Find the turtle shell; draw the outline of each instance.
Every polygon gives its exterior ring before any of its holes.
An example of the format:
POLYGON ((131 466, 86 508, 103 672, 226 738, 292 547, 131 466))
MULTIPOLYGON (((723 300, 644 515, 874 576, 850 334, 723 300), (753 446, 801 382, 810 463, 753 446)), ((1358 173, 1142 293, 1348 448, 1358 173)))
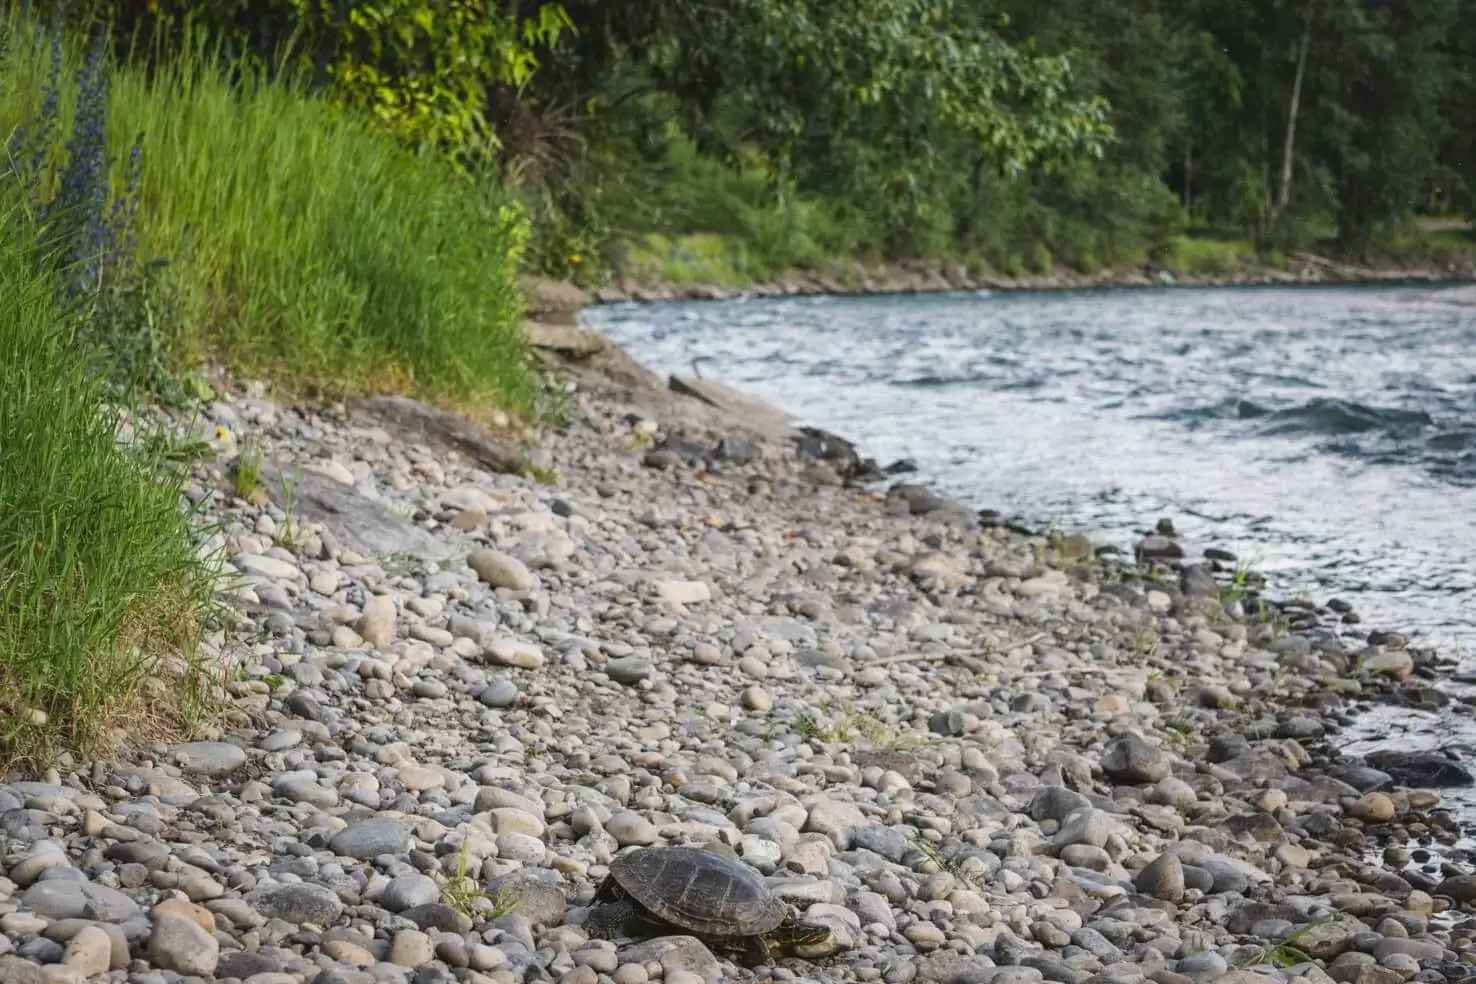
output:
POLYGON ((761 936, 778 927, 787 918, 788 908, 770 892, 760 875, 747 865, 706 850, 688 847, 660 847, 638 850, 615 859, 610 866, 610 875, 624 892, 657 918, 699 936, 718 937, 761 936))

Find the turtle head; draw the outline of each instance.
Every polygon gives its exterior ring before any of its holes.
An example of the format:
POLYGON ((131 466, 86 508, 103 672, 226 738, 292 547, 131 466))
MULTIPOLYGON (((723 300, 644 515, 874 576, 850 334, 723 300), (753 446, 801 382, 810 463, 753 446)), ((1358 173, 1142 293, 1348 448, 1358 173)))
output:
POLYGON ((822 946, 832 941, 832 933, 827 927, 804 924, 791 916, 764 937, 771 952, 788 952, 800 949, 822 946))

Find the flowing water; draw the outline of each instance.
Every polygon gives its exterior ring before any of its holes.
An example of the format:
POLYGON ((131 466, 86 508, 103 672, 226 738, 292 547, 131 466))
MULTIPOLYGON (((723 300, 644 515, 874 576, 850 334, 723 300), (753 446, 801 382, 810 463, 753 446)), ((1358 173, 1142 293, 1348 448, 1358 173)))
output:
MULTIPOLYGON (((1350 601, 1367 625, 1406 633, 1453 656, 1471 655, 1451 684, 1476 671, 1476 310, 1429 299, 1429 288, 1181 288, 736 301, 600 307, 585 316, 655 372, 690 374, 695 359, 701 372, 779 405, 799 420, 845 436, 883 464, 906 457, 919 465, 919 479, 964 502, 1126 546, 1160 516, 1172 516, 1187 547, 1222 546, 1268 577, 1274 595, 1350 601)), ((1403 747, 1432 747, 1462 739, 1476 750, 1476 720, 1459 702, 1436 715, 1403 709, 1365 716, 1356 753, 1393 740, 1403 747)))

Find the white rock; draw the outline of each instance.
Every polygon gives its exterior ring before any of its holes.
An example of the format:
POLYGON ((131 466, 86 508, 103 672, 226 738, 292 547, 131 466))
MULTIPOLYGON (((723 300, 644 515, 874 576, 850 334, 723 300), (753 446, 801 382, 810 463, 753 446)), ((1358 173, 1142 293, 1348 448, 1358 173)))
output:
POLYGON ((363 613, 356 626, 357 632, 364 642, 377 648, 386 646, 394 640, 396 633, 396 606, 393 598, 386 595, 375 595, 365 601, 363 613))
POLYGON ((537 585, 537 579, 521 561, 507 554, 493 550, 484 548, 475 551, 468 557, 468 563, 476 572, 479 578, 494 587, 521 592, 532 590, 537 585))
POLYGON ((544 657, 540 648, 532 643, 510 638, 493 639, 484 649, 484 656, 496 663, 506 666, 524 669, 537 669, 543 665, 544 657))
POLYGON ((711 601, 711 588, 703 581, 681 581, 669 580, 656 583, 658 595, 665 601, 672 604, 689 605, 711 601))
POLYGON ((301 572, 296 566, 281 559, 260 554, 242 554, 236 556, 232 561, 235 567, 244 573, 274 580, 298 580, 301 576, 301 572))

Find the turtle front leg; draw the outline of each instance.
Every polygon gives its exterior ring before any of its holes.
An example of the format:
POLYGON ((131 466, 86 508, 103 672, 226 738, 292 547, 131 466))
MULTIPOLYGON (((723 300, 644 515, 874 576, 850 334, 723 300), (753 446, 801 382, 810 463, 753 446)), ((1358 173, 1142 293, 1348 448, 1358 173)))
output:
POLYGON ((763 936, 753 936, 743 938, 737 942, 735 957, 739 963, 748 968, 754 968, 772 965, 774 961, 769 942, 763 936))

